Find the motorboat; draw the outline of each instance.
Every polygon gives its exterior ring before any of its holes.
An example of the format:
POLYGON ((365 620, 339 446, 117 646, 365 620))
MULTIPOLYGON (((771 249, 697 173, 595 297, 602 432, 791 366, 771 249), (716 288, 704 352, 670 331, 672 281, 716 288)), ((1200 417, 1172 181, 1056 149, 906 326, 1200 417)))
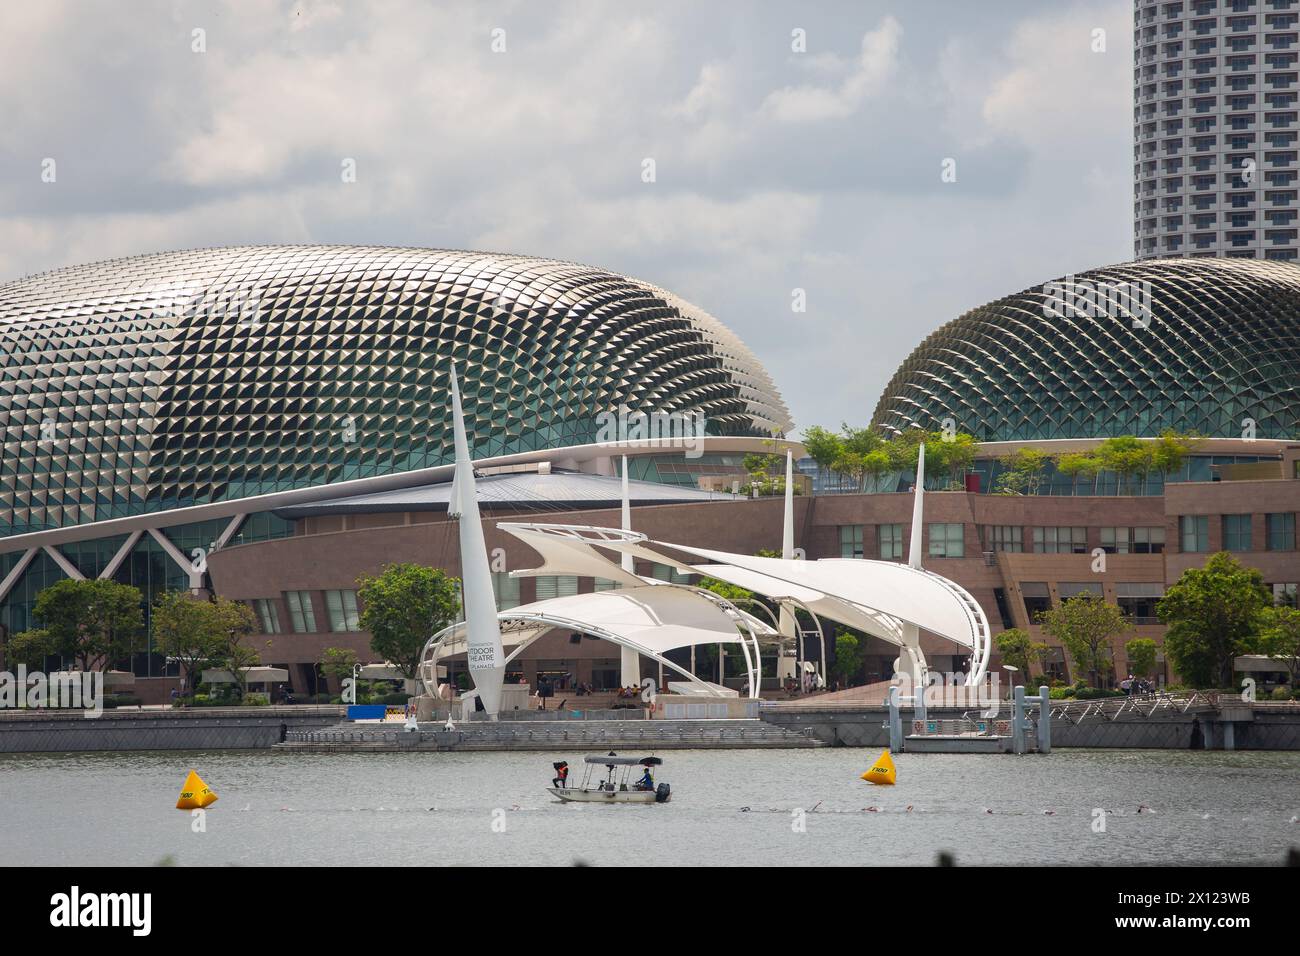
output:
MULTIPOLYGON (((663 761, 657 757, 626 757, 612 753, 601 755, 588 755, 583 758, 584 774, 578 787, 556 786, 547 789, 562 802, 651 804, 669 802, 672 788, 665 782, 653 783, 653 768, 661 766, 663 761), (641 771, 636 780, 631 780, 634 769, 641 771)), ((559 782, 567 782, 567 763, 562 761, 554 764, 559 782)))

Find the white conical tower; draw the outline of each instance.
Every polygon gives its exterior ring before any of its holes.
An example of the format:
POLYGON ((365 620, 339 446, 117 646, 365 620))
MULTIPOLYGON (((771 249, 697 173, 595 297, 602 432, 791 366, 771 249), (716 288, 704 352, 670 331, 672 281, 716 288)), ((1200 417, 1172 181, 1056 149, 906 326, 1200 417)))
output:
MULTIPOLYGON (((918 462, 915 482, 913 511, 908 560, 909 566, 918 569, 922 567, 924 477, 925 467, 925 445, 921 442, 918 452, 918 462)), ((903 623, 903 647, 897 663, 897 670, 909 674, 915 692, 923 692, 926 670, 925 659, 919 644, 919 629, 915 624, 903 623)))
MULTIPOLYGON (((620 687, 636 687, 640 685, 640 656, 636 650, 625 646, 620 646, 620 687)), ((622 455, 621 493, 621 525, 623 531, 631 531, 630 493, 627 455, 622 455)), ((630 554, 624 552, 621 556, 622 569, 630 573, 634 573, 634 557, 630 554)))
MULTIPOLYGON (((787 451, 782 543, 782 558, 788 560, 794 559, 793 481, 792 451, 787 451)), ((783 638, 796 639, 796 647, 802 652, 803 648, 797 632, 798 622, 795 614, 784 602, 779 607, 778 629, 783 638)), ((783 680, 790 676, 797 676, 802 682, 803 676, 801 671, 795 674, 784 671, 778 667, 778 677, 783 680)), ((802 656, 800 652, 797 663, 799 668, 803 667, 802 656)))
POLYGON ((465 430, 456 370, 453 363, 451 374, 455 455, 455 472, 450 507, 452 516, 458 518, 462 577, 462 592, 466 623, 468 666, 476 690, 491 720, 496 720, 499 712, 504 678, 504 655, 487 552, 480 517, 473 471, 465 430))

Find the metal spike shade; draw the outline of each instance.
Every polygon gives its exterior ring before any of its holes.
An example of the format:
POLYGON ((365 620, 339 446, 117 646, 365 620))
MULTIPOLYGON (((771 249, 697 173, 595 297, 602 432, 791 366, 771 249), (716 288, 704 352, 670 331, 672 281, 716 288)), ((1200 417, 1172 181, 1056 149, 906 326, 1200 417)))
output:
POLYGON ((448 363, 459 362, 475 459, 598 441, 598 414, 624 405, 635 410, 705 414, 709 434, 768 436, 791 427, 787 409, 753 354, 716 319, 648 283, 578 264, 532 257, 445 250, 348 246, 255 246, 162 253, 79 266, 0 283, 0 535, 16 534, 446 464, 453 460, 447 412, 448 363))
POLYGON ((874 410, 873 426, 895 434, 913 427, 940 431, 946 418, 982 442, 1135 436, 1152 438, 1169 429, 1216 438, 1240 438, 1247 418, 1256 422, 1255 438, 1289 439, 1300 436, 1300 266, 1263 260, 1192 258, 1146 260, 1098 269, 1039 286, 974 309, 931 334, 899 367, 874 410))

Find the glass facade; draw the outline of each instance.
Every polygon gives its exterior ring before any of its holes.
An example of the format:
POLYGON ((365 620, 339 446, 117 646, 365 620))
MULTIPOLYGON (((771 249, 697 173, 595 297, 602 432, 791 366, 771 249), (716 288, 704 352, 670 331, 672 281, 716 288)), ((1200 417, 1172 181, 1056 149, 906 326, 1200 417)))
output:
MULTIPOLYGON (((113 580, 141 590, 146 628, 128 665, 138 676, 162 676, 167 665, 162 656, 152 652, 152 607, 165 590, 184 590, 190 587, 189 571, 181 568, 151 535, 144 534, 112 575, 113 580)), ((12 634, 38 626, 31 611, 38 591, 66 576, 56 562, 41 549, 0 606, 0 625, 12 634)), ((190 561, 202 569, 211 547, 230 521, 223 518, 164 529, 163 535, 190 561)), ((118 536, 64 544, 57 548, 86 579, 99 577, 129 536, 118 536)), ((293 524, 267 513, 248 516, 228 546, 291 535, 293 524)), ((22 550, 0 554, 0 578, 9 572, 23 558, 22 550)), ((203 586, 211 587, 204 572, 203 586)))

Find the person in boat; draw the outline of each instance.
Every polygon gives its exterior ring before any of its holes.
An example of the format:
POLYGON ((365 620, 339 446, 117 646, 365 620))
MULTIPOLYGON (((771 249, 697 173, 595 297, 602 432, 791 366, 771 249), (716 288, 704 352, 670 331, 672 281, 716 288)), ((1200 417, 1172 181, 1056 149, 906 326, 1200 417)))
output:
POLYGON ((636 789, 644 791, 654 790, 655 785, 653 779, 650 767, 646 765, 642 776, 638 781, 636 785, 636 789))
POLYGON ((554 788, 563 789, 567 787, 567 779, 569 772, 568 763, 562 762, 555 766, 556 771, 556 775, 552 782, 554 788))

